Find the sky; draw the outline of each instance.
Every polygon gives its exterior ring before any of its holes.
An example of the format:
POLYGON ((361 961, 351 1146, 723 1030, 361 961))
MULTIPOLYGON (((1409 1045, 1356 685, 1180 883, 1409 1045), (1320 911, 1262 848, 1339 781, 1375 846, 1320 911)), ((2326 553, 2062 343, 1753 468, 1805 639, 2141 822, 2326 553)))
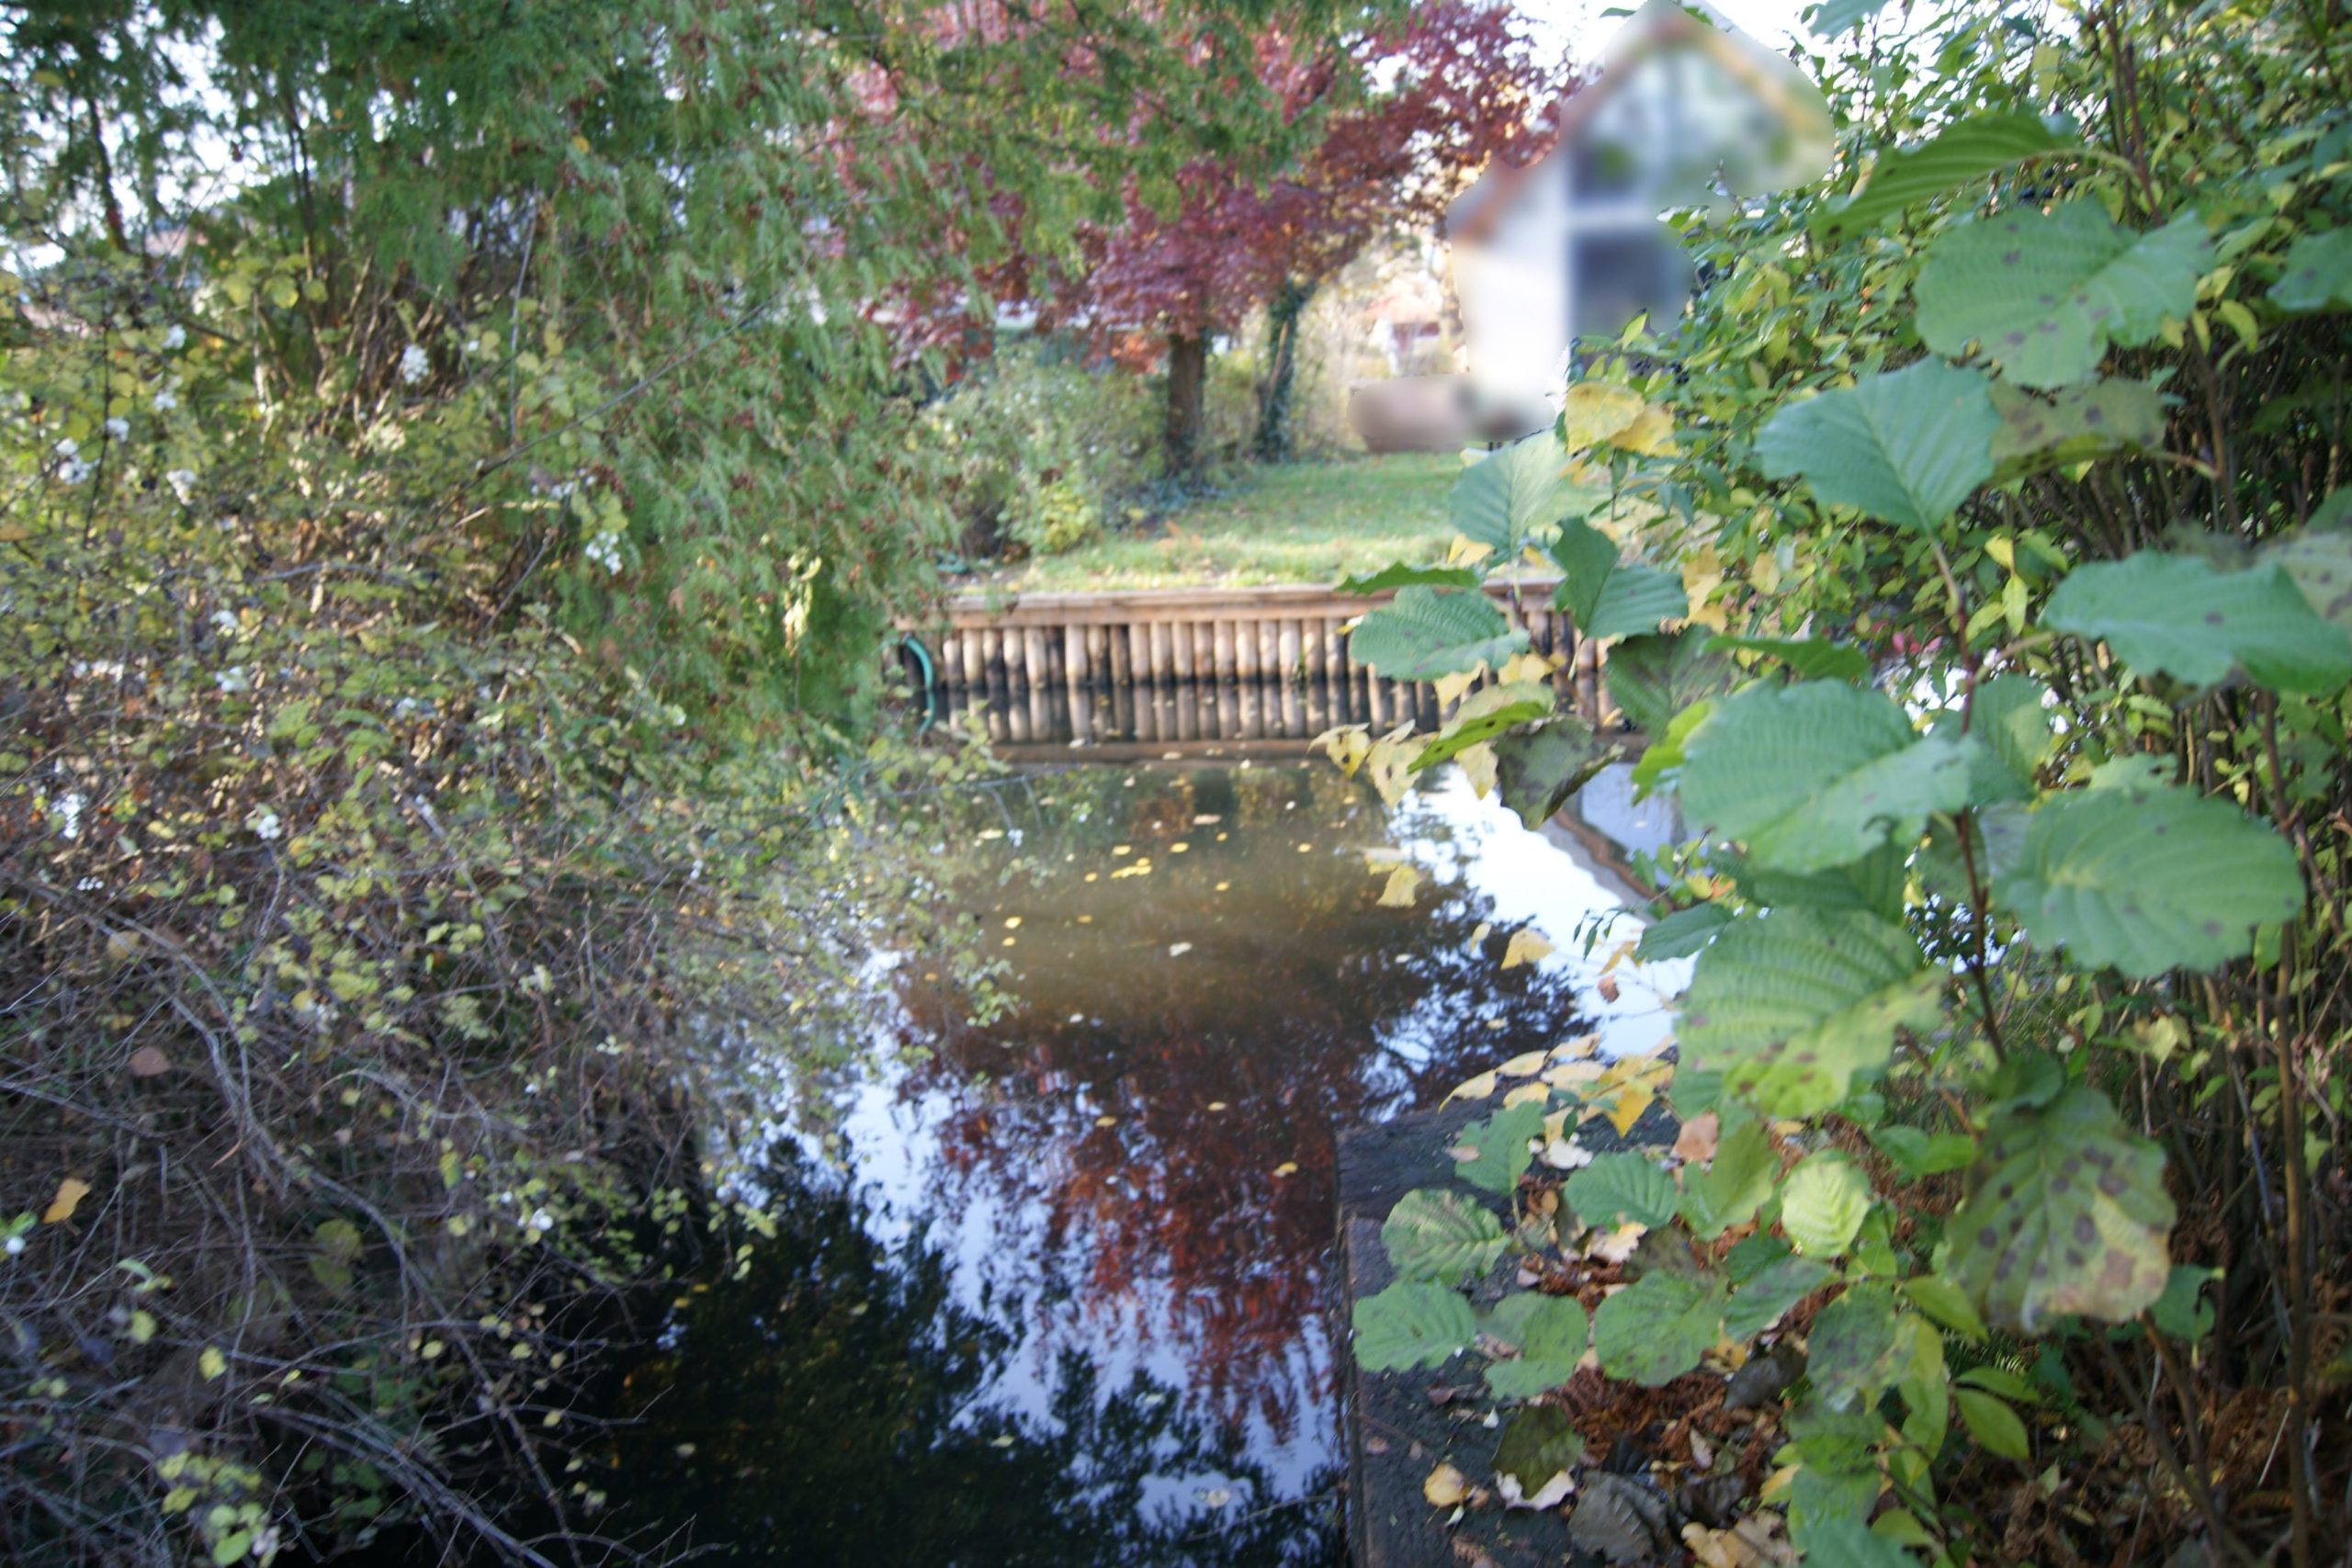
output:
MULTIPOLYGON (((1532 21, 1536 38, 1545 45, 1571 49, 1578 61, 1596 59, 1611 35, 1624 22, 1623 17, 1603 17, 1605 11, 1626 6, 1630 0, 1520 0, 1519 9, 1532 21)), ((1803 32, 1802 14, 1814 0, 1713 0, 1715 9, 1746 32, 1776 50, 1784 47, 1789 37, 1803 32)))

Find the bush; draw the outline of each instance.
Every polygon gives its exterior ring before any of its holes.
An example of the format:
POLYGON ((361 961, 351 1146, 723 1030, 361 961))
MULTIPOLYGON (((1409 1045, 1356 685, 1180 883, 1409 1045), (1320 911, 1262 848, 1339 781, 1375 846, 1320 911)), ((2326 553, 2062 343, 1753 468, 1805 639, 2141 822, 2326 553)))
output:
POLYGON ((926 412, 927 435, 949 447, 953 457, 944 484, 946 501, 962 525, 966 552, 988 557, 1009 547, 1025 554, 1059 554, 1094 536, 1108 514, 1144 489, 1159 470, 1159 412, 1150 385, 1114 367, 1084 367, 1059 344, 1016 343, 979 367, 972 378, 926 412))

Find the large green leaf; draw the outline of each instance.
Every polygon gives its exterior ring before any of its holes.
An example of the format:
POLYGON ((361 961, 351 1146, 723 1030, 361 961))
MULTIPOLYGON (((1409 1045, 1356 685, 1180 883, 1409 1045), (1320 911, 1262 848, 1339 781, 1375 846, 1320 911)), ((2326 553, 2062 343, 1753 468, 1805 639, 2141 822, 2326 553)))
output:
POLYGON ((2152 382, 2113 378, 2058 388, 2045 398, 2000 379, 1991 383, 1991 396, 2002 423, 1991 447, 1998 477, 2005 478, 2076 463, 2122 449, 2155 449, 2161 446, 2166 416, 2166 398, 2152 382))
POLYGON ((1808 1372, 1815 1394, 1834 1410, 1848 1410, 1873 1401, 1900 1375, 1909 1348, 1898 1339, 1894 1297, 1892 1289, 1881 1282, 1866 1282, 1848 1288, 1820 1312, 1808 1337, 1808 1372))
POLYGON ((1573 715, 1560 713, 1492 739, 1497 760, 1498 793, 1504 803, 1532 829, 1539 828, 1563 807, 1569 796, 1623 752, 1618 745, 1601 742, 1584 721, 1573 715))
POLYGON ((1689 606, 1679 577, 1654 567, 1621 562, 1616 543, 1583 521, 1565 520, 1550 552, 1563 573, 1554 599, 1558 607, 1567 610, 1578 633, 1586 637, 1607 637, 1655 632, 1662 620, 1681 617, 1689 606))
POLYGON ((1489 685, 1463 698, 1450 720, 1413 760, 1409 766, 1417 771, 1436 765, 1475 744, 1492 739, 1510 728, 1551 715, 1555 705, 1555 693, 1547 682, 1520 681, 1489 685))
POLYGON ((2031 798, 2038 771, 2052 742, 2047 688, 2021 675, 2001 675, 1977 683, 1966 709, 1939 716, 1935 733, 1958 735, 1962 728, 1979 743, 1972 774, 1971 800, 1977 805, 2031 798))
POLYGON ((1368 1370, 1385 1371, 1437 1366, 1469 1345, 1476 1333, 1476 1317, 1464 1298, 1450 1289, 1428 1282, 1399 1280, 1373 1296, 1357 1301, 1351 1314, 1356 1358, 1368 1370))
POLYGON ((1917 837, 1930 814, 1967 805, 1973 742, 1964 738, 1920 737, 1900 707, 1875 692, 1831 681, 1780 688, 1755 687, 1724 700, 1686 744, 1679 787, 1687 820, 1747 843, 1749 860, 1760 867, 1801 872, 1824 870, 1854 861, 1883 843, 1906 844, 1917 837))
POLYGON ((2283 310, 2301 312, 2336 307, 2352 309, 2352 227, 2341 227, 2300 237, 2288 251, 2281 274, 2269 291, 2270 299, 2283 310))
POLYGON ((1489 547, 1498 558, 1510 558, 1530 537, 1544 535, 1569 511, 1571 492, 1565 480, 1570 457, 1555 434, 1547 430, 1497 451, 1466 468, 1449 494, 1449 512, 1453 525, 1465 538, 1489 547))
POLYGON ((2192 212, 2145 234, 2119 228, 2094 197, 2063 203, 2046 213, 2025 205, 1948 231, 1936 242, 1914 288, 1920 336, 1938 353, 1958 356, 1973 342, 2021 387, 2052 388, 2078 380, 2095 370, 2108 344, 2136 345, 2155 338, 2167 319, 2183 320, 2193 309, 2197 279, 2211 262, 2211 248, 2200 220, 2192 212))
POLYGON ((1706 646, 1711 651, 1745 651, 1781 660, 1801 679, 1859 682, 1869 676, 1871 666, 1868 654, 1859 647, 1821 639, 1792 639, 1721 635, 1709 639, 1706 646))
POLYGON ((1737 1286, 1731 1296, 1724 1325, 1724 1334, 1736 1339, 1747 1339, 1771 1328, 1798 1303, 1834 1279, 1835 1269, 1815 1258, 1791 1256, 1771 1263, 1737 1286))
POLYGON ((1494 666, 1526 646, 1526 632, 1510 626, 1502 614, 1482 592, 1441 590, 1419 585, 1402 588, 1389 605, 1368 612, 1348 636, 1348 654, 1352 660, 1370 667, 1382 677, 1394 680, 1424 680, 1472 671, 1482 662, 1494 666))
POLYGON ((1918 1561, 1894 1540, 1871 1532, 1865 1523, 1856 1517, 1833 1514, 1811 1520, 1804 1535, 1804 1561, 1813 1568, 1918 1568, 1918 1561))
POLYGON ((2164 672, 2198 685, 2215 685, 2238 667, 2257 683, 2281 690, 2330 693, 2352 678, 2352 644, 2344 630, 2322 618, 2287 573, 2274 563, 2242 571, 2222 571, 2200 558, 2144 551, 2122 560, 2077 567, 2051 594, 2042 619, 2054 629, 2106 641, 2118 658, 2140 672, 2164 672))
POLYGON ((1685 1166, 1680 1210, 1694 1235, 1710 1240, 1733 1226, 1746 1224, 1770 1196, 1780 1170, 1780 1156, 1769 1131, 1754 1118, 1744 1118, 1721 1135, 1714 1155, 1704 1169, 1685 1166))
POLYGON ((2300 908, 2303 890, 2293 851, 2275 831, 2229 804, 2173 786, 2142 782, 2057 794, 2031 814, 2019 857, 1995 880, 1995 898, 2041 944, 2064 947, 2076 963, 2149 977, 2177 967, 2206 969, 2250 952, 2256 926, 2290 919, 2300 908))
POLYGON ((1477 587, 1479 576, 1468 568, 1417 567, 1394 562, 1374 573, 1351 575, 1335 585, 1335 592, 1359 595, 1370 595, 1417 585, 1464 589, 1477 587))
POLYGON ((1868 376, 1855 385, 1783 406, 1756 438, 1756 453, 1768 477, 1802 477, 1824 503, 1847 505, 1891 523, 1925 530, 1938 525, 1996 471, 1991 449, 2002 424, 1983 373, 1928 359, 1896 372, 1868 376))
POLYGON ((1811 30, 1820 38, 1833 39, 1857 28, 1884 8, 1889 0, 1823 0, 1812 9, 1809 24, 1811 30))
POLYGON ((1714 902, 1705 902, 1666 915, 1645 929, 1636 947, 1635 957, 1643 962, 1687 956, 1701 951, 1722 926, 1733 918, 1730 910, 1714 902))
POLYGON ((1586 1312, 1574 1298, 1520 1292, 1505 1298, 1490 1314, 1483 1329, 1492 1337, 1519 1350, 1517 1357, 1493 1361, 1486 1371, 1486 1383, 1498 1396, 1529 1398, 1567 1382, 1588 1348, 1589 1328, 1586 1312))
POLYGON ((2016 1107, 1997 1117, 1986 1130, 1982 1153, 1967 1177, 1965 1197, 1945 1227, 1951 1251, 1941 1269, 1970 1293, 1986 1322, 2031 1335, 2056 1316, 2075 1313, 2114 1323, 2130 1319, 2162 1296, 2171 1271, 2166 1242, 2176 1212, 2163 1180, 2164 1157, 2158 1146, 2132 1134, 2103 1094, 2075 1085, 2040 1108, 2016 1107))
POLYGON ((1949 127, 1917 149, 1883 151, 1875 160, 1860 190, 1842 203, 1831 203, 1814 224, 1818 232, 1849 231, 1867 226, 1903 208, 1951 191, 1964 183, 2029 159, 2071 150, 2072 141, 2051 130, 2040 118, 2026 113, 1995 113, 1973 116, 1949 127))
POLYGON ((1679 1275, 1655 1270, 1602 1302, 1593 1316, 1594 1346, 1603 1372, 1650 1387, 1662 1386, 1695 1368, 1720 1337, 1724 1300, 1719 1291, 1679 1275))
POLYGON ((1503 1195, 1511 1192, 1532 1158, 1531 1142, 1542 1129, 1545 1107, 1539 1101, 1525 1101, 1504 1108, 1487 1120, 1464 1128, 1457 1142, 1457 1174, 1475 1184, 1503 1195))
POLYGON ((1600 1155, 1565 1182, 1562 1195, 1581 1223, 1589 1226, 1610 1226, 1629 1221, 1652 1227, 1666 1224, 1676 1213, 1678 1198, 1673 1179, 1646 1156, 1637 1152, 1624 1151, 1600 1155))
POLYGON ((1494 1214, 1458 1193, 1439 1190, 1415 1190, 1402 1197, 1382 1226, 1381 1239, 1389 1261, 1401 1280, 1456 1285, 1468 1276, 1483 1273, 1502 1253, 1508 1242, 1494 1214))
POLYGON ((1791 1171, 1781 1189, 1781 1224, 1799 1252, 1815 1257, 1833 1256, 1843 1251, 1852 1241, 1869 1210, 1871 1189, 1866 1176, 1844 1153, 1826 1149, 1808 1156, 1791 1171))
POLYGON ((2262 558, 2285 571, 2314 610, 2342 631, 2352 634, 2352 530, 2318 531, 2305 530, 2265 547, 2262 558))
POLYGON ((1695 629, 1675 634, 1631 637, 1611 649, 1603 667, 1611 695, 1631 728, 1656 741, 1666 734, 1679 712, 1702 698, 1728 690, 1736 671, 1728 660, 1708 650, 1709 635, 1695 629))
POLYGON ((1585 1446, 1567 1412, 1555 1405, 1538 1405, 1521 1410, 1508 1418, 1503 1427, 1493 1462, 1496 1474, 1514 1478, 1525 1496, 1532 1496, 1557 1474, 1572 1469, 1584 1457, 1585 1446))
POLYGON ((1831 1108, 1845 1098, 1856 1079, 1878 1077, 1891 1056, 1897 1027, 1925 1029, 1938 1018, 1944 974, 1928 964, 1916 942, 1901 924, 1859 911, 1787 908, 1731 921, 1700 957, 1683 1008, 1679 1042, 1697 1065, 1723 1072, 1724 1084, 1772 1116, 1804 1115, 1831 1108))

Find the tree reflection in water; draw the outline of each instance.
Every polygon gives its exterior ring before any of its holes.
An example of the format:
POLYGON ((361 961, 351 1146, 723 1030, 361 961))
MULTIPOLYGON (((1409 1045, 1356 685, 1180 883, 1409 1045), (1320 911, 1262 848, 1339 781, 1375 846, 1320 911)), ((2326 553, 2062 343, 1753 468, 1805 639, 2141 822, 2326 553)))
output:
POLYGON ((1369 789, 1319 765, 1181 770, 1075 769, 941 806, 927 829, 945 876, 1007 964, 1014 1007, 983 1027, 962 1022, 966 999, 909 970, 896 1024, 909 1056, 840 1090, 849 1190, 818 1190, 782 1152, 775 1178, 798 1190, 793 1239, 759 1254, 749 1280, 716 1285, 682 1316, 675 1356, 635 1380, 638 1393, 662 1388, 651 1446, 696 1444, 662 1512, 695 1498, 701 1537, 772 1562, 1269 1562, 1328 1557, 1338 1446, 1325 1307, 1337 1132, 1435 1099, 1472 1071, 1573 1032, 1576 998, 1563 969, 1498 967, 1508 932, 1451 861, 1445 815, 1410 802, 1392 816, 1369 789), (1402 848, 1431 873, 1413 909, 1383 908, 1366 852, 1402 848))

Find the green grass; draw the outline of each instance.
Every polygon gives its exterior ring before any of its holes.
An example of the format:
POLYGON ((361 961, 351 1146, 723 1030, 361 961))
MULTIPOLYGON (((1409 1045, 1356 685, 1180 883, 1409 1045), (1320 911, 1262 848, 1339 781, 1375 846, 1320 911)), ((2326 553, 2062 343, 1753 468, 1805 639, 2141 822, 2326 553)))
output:
POLYGON ((1018 563, 995 576, 993 585, 1016 592, 1067 592, 1094 589, 1332 582, 1352 571, 1374 570, 1393 560, 1425 562, 1441 555, 1454 532, 1446 521, 1446 497, 1462 467, 1453 454, 1401 454, 1263 467, 1250 470, 1231 489, 1148 521, 1125 525, 1072 552, 1018 563))

